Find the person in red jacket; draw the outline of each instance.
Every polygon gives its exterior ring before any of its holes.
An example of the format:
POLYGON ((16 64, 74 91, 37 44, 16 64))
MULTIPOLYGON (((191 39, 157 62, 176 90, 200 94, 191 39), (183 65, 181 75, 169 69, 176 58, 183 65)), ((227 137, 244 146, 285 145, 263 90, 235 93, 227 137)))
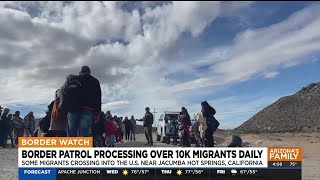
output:
POLYGON ((105 132, 106 136, 105 143, 107 147, 114 147, 114 139, 116 135, 117 131, 116 123, 114 122, 114 118, 112 117, 110 118, 108 118, 110 119, 106 121, 105 126, 105 132))

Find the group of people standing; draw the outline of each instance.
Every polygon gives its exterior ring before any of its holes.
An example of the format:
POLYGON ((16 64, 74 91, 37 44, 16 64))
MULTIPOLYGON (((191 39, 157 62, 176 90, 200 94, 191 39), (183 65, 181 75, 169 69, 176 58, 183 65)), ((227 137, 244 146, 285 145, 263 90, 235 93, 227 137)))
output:
POLYGON ((23 119, 20 117, 20 111, 16 111, 14 114, 10 114, 10 110, 9 108, 5 108, 3 109, 0 105, 0 148, 5 148, 7 147, 7 143, 8 137, 10 138, 11 142, 11 146, 15 148, 18 143, 18 137, 29 137, 34 136, 34 134, 36 126, 35 118, 34 117, 33 112, 29 112, 23 119))
MULTIPOLYGON (((82 66, 78 75, 69 75, 66 80, 63 86, 55 92, 54 99, 50 104, 46 112, 46 116, 39 121, 39 126, 42 133, 41 136, 50 137, 85 137, 92 136, 94 140, 94 146, 99 147, 107 146, 108 147, 113 147, 115 142, 122 142, 124 138, 126 143, 128 140, 135 141, 136 126, 136 121, 132 115, 130 120, 128 117, 122 118, 123 117, 112 116, 110 110, 105 113, 101 111, 101 89, 99 81, 91 75, 90 67, 86 66, 82 66)), ((27 136, 34 136, 36 126, 35 119, 31 111, 24 119, 20 118, 20 112, 18 111, 13 115, 9 114, 10 110, 6 107, 1 115, 2 109, 0 106, 0 146, 5 147, 8 135, 11 139, 12 145, 17 144, 17 139, 13 140, 13 131, 16 137, 27 136)), ((206 137, 206 146, 213 146, 213 132, 216 130, 214 122, 216 121, 214 117, 215 111, 206 101, 201 103, 203 116, 205 117, 207 122, 206 137)), ((186 108, 182 107, 180 115, 178 120, 180 125, 179 128, 179 138, 182 146, 190 147, 190 136, 188 132, 191 125, 190 117, 186 108)), ((147 142, 146 145, 153 146, 152 126, 154 121, 153 115, 148 107, 145 107, 146 112, 143 118, 137 121, 142 121, 147 142)))
POLYGON ((93 132, 94 146, 97 147, 104 147, 102 146, 110 147, 114 147, 114 143, 117 142, 123 142, 134 141, 136 140, 135 136, 136 130, 136 121, 133 115, 130 120, 128 117, 122 118, 123 117, 112 116, 109 110, 107 112, 105 115, 102 111, 100 121, 96 121, 94 125, 93 126, 93 132), (102 130, 101 127, 104 127, 104 131, 102 130), (123 136, 125 135, 125 141, 123 137, 123 136), (100 131, 97 129, 101 129, 100 131))
POLYGON ((98 121, 101 117, 101 89, 99 81, 91 75, 91 69, 87 66, 82 66, 78 75, 71 75, 67 76, 66 80, 63 86, 56 91, 55 94, 54 99, 48 107, 47 115, 42 119, 39 123, 40 128, 43 133, 43 136, 52 137, 75 137, 79 136, 86 137, 90 136, 92 133, 94 123, 98 121))
POLYGON ((101 89, 99 81, 91 75, 91 69, 87 66, 82 66, 78 75, 69 75, 66 80, 63 86, 56 91, 54 99, 48 107, 47 115, 38 123, 43 134, 43 136, 52 137, 76 137, 78 136, 83 137, 92 136, 94 140, 94 144, 96 147, 100 147, 104 146, 113 147, 115 142, 123 142, 123 138, 126 141, 135 141, 135 137, 136 121, 133 116, 129 119, 128 117, 122 118, 123 117, 112 116, 110 110, 105 113, 101 110, 101 89))
POLYGON ((166 121, 166 130, 171 132, 166 132, 166 143, 170 145, 170 140, 171 134, 173 137, 173 145, 177 145, 177 138, 179 137, 180 142, 179 146, 187 147, 191 147, 191 141, 190 134, 194 134, 192 135, 195 140, 196 147, 201 145, 207 147, 214 147, 214 140, 213 135, 216 130, 220 124, 215 118, 214 116, 216 112, 214 108, 209 105, 207 101, 203 101, 201 104, 201 115, 204 120, 204 122, 196 120, 195 124, 192 124, 190 116, 186 108, 182 106, 178 119, 177 124, 170 124, 166 121), (201 130, 200 128, 201 125, 201 130))

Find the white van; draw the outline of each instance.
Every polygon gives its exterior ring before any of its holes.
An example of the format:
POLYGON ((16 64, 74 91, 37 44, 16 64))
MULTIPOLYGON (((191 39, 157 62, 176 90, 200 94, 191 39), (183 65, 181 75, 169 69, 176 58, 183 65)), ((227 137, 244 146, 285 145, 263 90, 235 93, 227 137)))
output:
MULTIPOLYGON (((159 120, 158 118, 157 127, 157 141, 165 141, 166 136, 166 132, 172 132, 172 130, 176 127, 172 127, 169 125, 174 124, 178 124, 178 117, 180 113, 181 112, 173 112, 165 111, 162 115, 161 113, 159 120), (167 129, 167 127, 171 127, 172 129, 167 129), (175 123, 171 123, 174 121, 175 121, 175 123)), ((173 133, 172 136, 170 137, 173 137, 173 133)))

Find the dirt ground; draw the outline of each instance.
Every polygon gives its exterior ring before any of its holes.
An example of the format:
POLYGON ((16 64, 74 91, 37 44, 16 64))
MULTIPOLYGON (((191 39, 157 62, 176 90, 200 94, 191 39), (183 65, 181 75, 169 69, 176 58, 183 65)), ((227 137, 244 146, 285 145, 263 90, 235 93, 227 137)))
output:
POLYGON ((279 147, 283 146, 290 147, 302 147, 303 154, 302 158, 302 174, 303 180, 316 180, 320 179, 320 171, 319 173, 320 165, 320 133, 313 133, 309 134, 299 133, 279 133, 275 134, 261 134, 255 135, 249 134, 241 136, 243 140, 249 142, 249 146, 254 147, 279 147))
MULTIPOLYGON (((283 134, 277 133, 279 134, 246 134, 240 135, 244 142, 250 147, 277 147, 281 146, 298 147, 303 147, 303 163, 302 172, 303 180, 316 180, 320 179, 320 138, 320 133, 302 134, 304 133, 281 133, 283 134)), ((18 152, 17 148, 7 148, 5 149, 0 149, 0 180, 11 180, 18 179, 18 152)), ((145 143, 145 138, 143 134, 139 134, 136 136, 137 140, 136 142, 131 142, 117 143, 116 146, 119 147, 143 147, 145 143)), ((223 147, 227 146, 229 140, 230 134, 225 132, 220 132, 215 135, 215 140, 218 146, 223 147)), ((163 143, 154 141, 154 147, 162 147, 173 146, 171 145, 167 145, 163 143)))

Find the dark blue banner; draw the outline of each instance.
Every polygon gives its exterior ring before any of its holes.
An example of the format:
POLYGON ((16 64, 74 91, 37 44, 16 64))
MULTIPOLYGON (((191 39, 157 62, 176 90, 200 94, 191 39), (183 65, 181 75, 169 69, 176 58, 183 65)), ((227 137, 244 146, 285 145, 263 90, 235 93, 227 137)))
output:
POLYGON ((56 177, 57 172, 56 174, 57 169, 55 168, 19 168, 19 180, 54 180, 58 179, 56 177))

